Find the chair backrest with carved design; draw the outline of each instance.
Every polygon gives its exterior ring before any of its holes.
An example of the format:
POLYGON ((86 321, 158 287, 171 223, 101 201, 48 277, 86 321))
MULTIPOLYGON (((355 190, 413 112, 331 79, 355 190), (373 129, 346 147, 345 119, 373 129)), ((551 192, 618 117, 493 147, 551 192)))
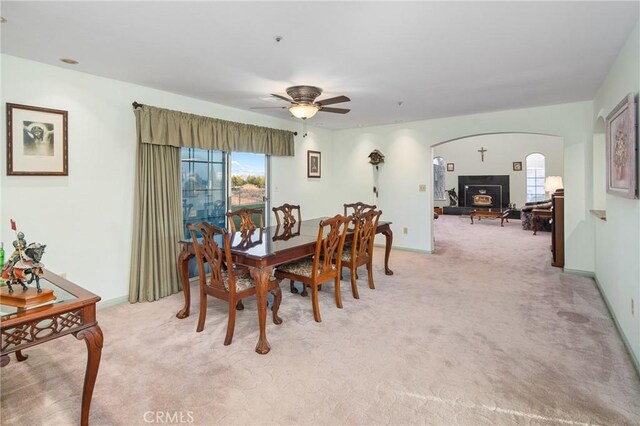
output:
POLYGON ((361 215, 361 214, 371 210, 375 210, 377 206, 375 205, 370 205, 360 202, 355 202, 357 203, 344 204, 344 216, 357 215, 361 215), (351 209, 354 212, 350 212, 351 209))
POLYGON ((312 277, 315 279, 318 275, 322 275, 328 272, 340 271, 340 264, 334 266, 334 259, 341 261, 343 247, 347 232, 348 225, 352 218, 341 215, 337 215, 332 218, 324 220, 320 222, 318 235, 313 262, 312 277))
POLYGON ((231 233, 246 231, 252 231, 258 227, 263 229, 263 213, 262 209, 256 209, 242 208, 235 211, 230 211, 226 213, 229 222, 229 226, 231 233), (239 228, 236 228, 235 218, 239 219, 239 228), (254 222, 254 217, 257 217, 258 225, 254 222))
POLYGON ((368 258, 371 254, 373 250, 373 245, 378 224, 382 211, 370 210, 358 216, 353 216, 353 220, 355 224, 354 241, 352 245, 352 259, 368 258))
POLYGON ((299 205, 291 205, 286 203, 281 206, 272 208, 276 219, 276 226, 282 226, 287 227, 291 226, 297 222, 301 222, 301 211, 299 205))
POLYGON ((200 222, 195 224, 186 223, 194 243, 195 255, 198 265, 199 275, 201 283, 213 289, 223 292, 235 292, 235 280, 233 274, 228 274, 228 291, 224 284, 225 265, 232 265, 229 234, 227 230, 210 224, 206 222, 200 222), (210 271, 209 282, 207 282, 207 274, 204 267, 205 262, 209 265, 210 271), (223 247, 221 247, 216 239, 221 240, 223 247), (200 240, 197 234, 201 235, 200 240))

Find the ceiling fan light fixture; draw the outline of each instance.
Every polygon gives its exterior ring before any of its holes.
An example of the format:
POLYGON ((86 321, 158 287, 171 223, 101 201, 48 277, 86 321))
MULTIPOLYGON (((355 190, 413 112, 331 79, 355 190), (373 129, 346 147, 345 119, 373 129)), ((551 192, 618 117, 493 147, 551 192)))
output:
POLYGON ((317 106, 309 104, 296 104, 289 107, 290 113, 297 118, 303 119, 307 119, 313 117, 317 113, 319 109, 317 106))

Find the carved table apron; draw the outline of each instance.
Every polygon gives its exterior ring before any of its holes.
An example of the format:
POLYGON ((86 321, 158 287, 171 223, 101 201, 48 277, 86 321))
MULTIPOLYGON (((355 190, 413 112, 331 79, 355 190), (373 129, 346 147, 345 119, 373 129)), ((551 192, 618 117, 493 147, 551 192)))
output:
MULTIPOLYGON (((268 282, 274 267, 286 263, 312 255, 315 247, 318 225, 322 218, 303 221, 304 226, 309 226, 315 230, 315 237, 304 239, 298 237, 291 238, 293 245, 285 250, 261 255, 252 255, 243 250, 236 249, 232 246, 233 263, 248 266, 252 277, 256 283, 257 306, 260 332, 259 339, 255 349, 258 354, 268 354, 270 347, 266 335, 266 314, 268 282), (295 238, 301 239, 300 244, 295 244, 295 238)), ((180 273, 184 297, 184 307, 175 315, 180 319, 188 317, 190 312, 190 293, 188 263, 191 258, 195 256, 192 240, 184 240, 180 242, 182 249, 178 257, 178 269, 180 273)), ((390 227, 391 222, 380 221, 375 232, 385 235, 385 274, 393 276, 393 271, 389 269, 388 264, 393 238, 393 233, 390 227)), ((266 236, 265 241, 271 241, 277 227, 273 226, 265 229, 266 236)), ((347 236, 347 241, 352 240, 353 236, 351 232, 347 236)))

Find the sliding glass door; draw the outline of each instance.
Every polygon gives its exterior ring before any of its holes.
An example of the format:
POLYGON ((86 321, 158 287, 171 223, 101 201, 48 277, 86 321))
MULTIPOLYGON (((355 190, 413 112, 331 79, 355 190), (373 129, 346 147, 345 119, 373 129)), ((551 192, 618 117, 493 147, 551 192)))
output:
POLYGON ((269 219, 269 207, 268 202, 269 198, 268 185, 268 156, 264 154, 259 154, 240 152, 232 152, 229 159, 230 180, 229 187, 229 210, 234 211, 241 208, 259 209, 263 211, 263 215, 266 226, 269 219))

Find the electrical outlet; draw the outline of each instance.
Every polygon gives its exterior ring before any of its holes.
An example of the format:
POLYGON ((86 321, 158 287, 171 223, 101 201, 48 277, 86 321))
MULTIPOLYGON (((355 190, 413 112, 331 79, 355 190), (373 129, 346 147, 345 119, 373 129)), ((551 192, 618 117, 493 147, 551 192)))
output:
POLYGON ((63 278, 66 279, 67 275, 66 272, 61 272, 63 273, 59 273, 58 275, 63 278))
POLYGON ((427 188, 426 184, 419 184, 419 192, 426 192, 426 186, 427 188))
POLYGON ((405 227, 403 229, 403 234, 408 234, 408 229, 409 228, 405 227))

